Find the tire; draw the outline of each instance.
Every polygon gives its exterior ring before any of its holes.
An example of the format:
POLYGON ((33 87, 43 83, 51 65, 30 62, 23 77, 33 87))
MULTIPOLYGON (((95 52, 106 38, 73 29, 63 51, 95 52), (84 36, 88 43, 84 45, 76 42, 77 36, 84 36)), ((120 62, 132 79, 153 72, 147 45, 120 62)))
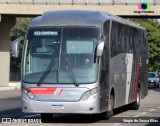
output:
POLYGON ((51 113, 41 113, 41 119, 43 123, 50 122, 52 120, 53 116, 53 114, 51 113))
POLYGON ((109 104, 108 111, 103 113, 102 112, 102 116, 103 118, 108 120, 109 118, 113 116, 113 112, 114 104, 114 96, 112 95, 110 95, 109 104))
POLYGON ((157 85, 157 88, 159 88, 159 82, 157 85))
POLYGON ((140 88, 137 89, 136 97, 136 101, 135 102, 131 104, 131 109, 136 110, 138 110, 140 105, 140 98, 141 100, 140 95, 140 88))

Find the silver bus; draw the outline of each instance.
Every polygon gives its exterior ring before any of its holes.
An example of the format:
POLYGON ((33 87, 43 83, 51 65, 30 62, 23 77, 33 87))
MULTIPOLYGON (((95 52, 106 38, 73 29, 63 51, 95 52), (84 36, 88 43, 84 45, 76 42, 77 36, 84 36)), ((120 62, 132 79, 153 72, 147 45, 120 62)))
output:
POLYGON ((51 119, 54 113, 87 114, 95 114, 102 113, 104 117, 108 118, 113 115, 113 109, 119 107, 130 104, 132 109, 138 109, 140 105, 140 99, 145 97, 148 92, 148 80, 147 82, 148 74, 148 53, 147 34, 145 29, 134 23, 125 19, 104 12, 81 10, 64 10, 62 11, 54 11, 46 12, 41 16, 35 18, 29 23, 27 32, 25 37, 20 37, 13 42, 12 49, 12 54, 14 57, 18 57, 18 47, 20 41, 24 40, 22 63, 21 99, 22 101, 22 111, 29 113, 41 113, 42 119, 51 119))

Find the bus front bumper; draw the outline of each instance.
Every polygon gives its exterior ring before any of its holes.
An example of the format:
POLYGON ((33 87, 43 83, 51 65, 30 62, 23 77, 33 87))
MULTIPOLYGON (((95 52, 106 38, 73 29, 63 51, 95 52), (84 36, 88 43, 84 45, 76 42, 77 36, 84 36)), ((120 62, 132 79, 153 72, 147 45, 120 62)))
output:
POLYGON ((87 100, 74 102, 48 102, 40 101, 30 100, 28 96, 26 94, 22 93, 22 110, 23 112, 32 113, 66 113, 75 114, 73 113, 82 114, 93 114, 100 113, 100 99, 98 93, 95 94, 88 98, 87 100))

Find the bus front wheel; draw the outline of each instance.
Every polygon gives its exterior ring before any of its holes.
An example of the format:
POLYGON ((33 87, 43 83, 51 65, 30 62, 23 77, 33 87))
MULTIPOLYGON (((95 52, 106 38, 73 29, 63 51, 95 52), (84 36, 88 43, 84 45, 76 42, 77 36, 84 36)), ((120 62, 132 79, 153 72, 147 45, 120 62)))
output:
POLYGON ((113 116, 113 112, 114 104, 114 96, 112 95, 110 95, 109 103, 108 110, 107 112, 102 113, 102 117, 105 119, 108 119, 113 116))
POLYGON ((113 111, 114 103, 114 99, 113 95, 110 95, 109 105, 109 109, 107 113, 107 117, 110 118, 112 115, 113 117, 113 111))

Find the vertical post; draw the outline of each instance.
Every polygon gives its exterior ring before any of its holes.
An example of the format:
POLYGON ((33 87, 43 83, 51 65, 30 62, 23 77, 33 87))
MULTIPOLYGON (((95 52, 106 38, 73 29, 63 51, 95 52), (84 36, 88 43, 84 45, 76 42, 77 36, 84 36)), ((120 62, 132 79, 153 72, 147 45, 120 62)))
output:
POLYGON ((16 22, 15 18, 5 18, 1 17, 0 26, 0 86, 9 86, 9 82, 10 70, 10 30, 15 24, 15 20, 16 22))

